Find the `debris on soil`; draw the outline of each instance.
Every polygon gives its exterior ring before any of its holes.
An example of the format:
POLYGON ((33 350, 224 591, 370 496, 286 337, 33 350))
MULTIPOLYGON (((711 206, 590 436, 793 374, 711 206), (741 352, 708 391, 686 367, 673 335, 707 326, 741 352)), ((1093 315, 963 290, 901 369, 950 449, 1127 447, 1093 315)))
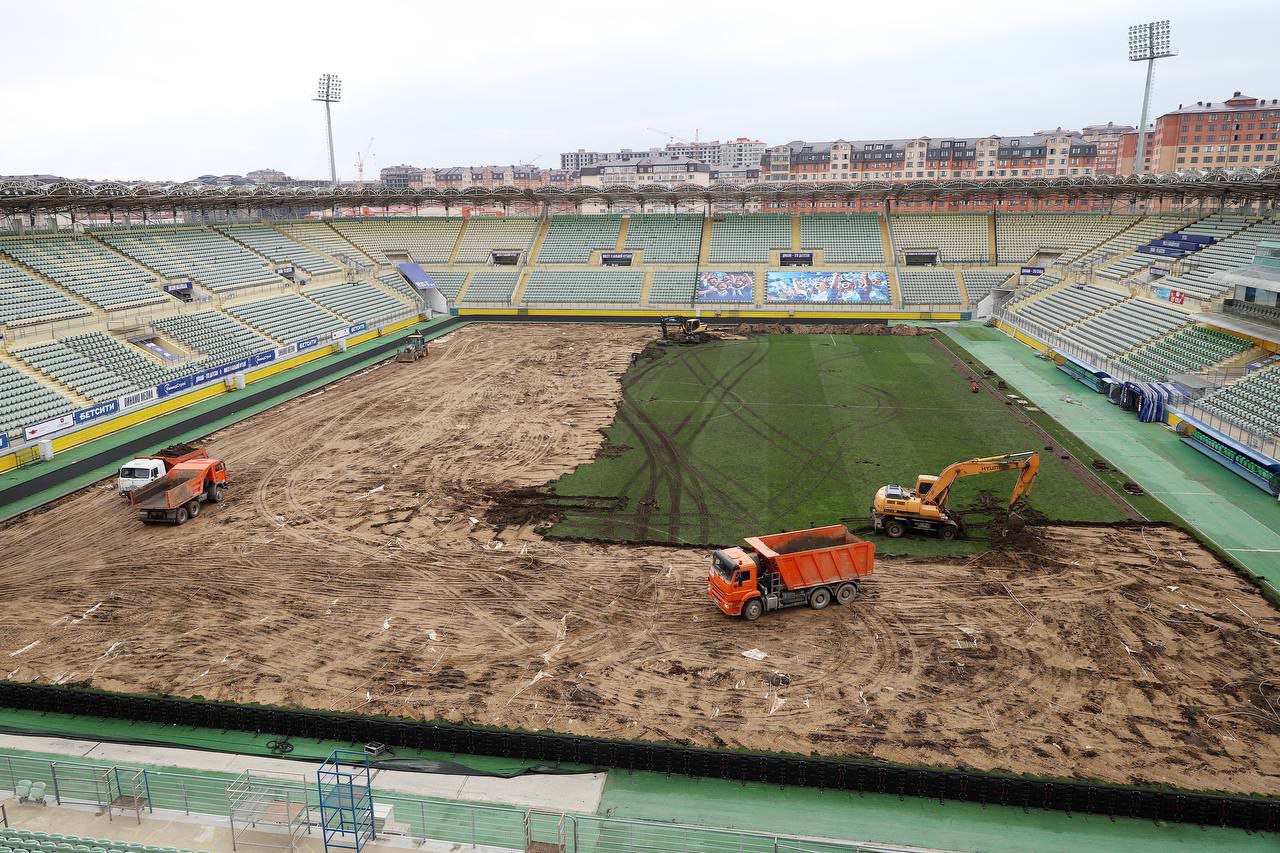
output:
POLYGON ((1144 495, 1145 493, 1141 486, 1131 481, 1127 481, 1122 484, 1122 489, 1129 494, 1137 496, 1144 495))
POLYGON ((757 648, 753 648, 746 651, 742 652, 742 656, 753 660, 760 661, 764 660, 768 655, 757 648))
POLYGON ((1097 459, 1091 461, 1092 468, 1097 471, 1107 471, 1111 470, 1111 466, 1106 461, 1097 459))

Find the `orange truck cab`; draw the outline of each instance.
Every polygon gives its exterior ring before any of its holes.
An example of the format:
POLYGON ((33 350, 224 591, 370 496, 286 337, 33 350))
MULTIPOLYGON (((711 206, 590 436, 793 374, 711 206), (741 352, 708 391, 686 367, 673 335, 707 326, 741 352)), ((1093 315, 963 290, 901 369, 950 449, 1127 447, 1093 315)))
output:
POLYGON ((177 463, 164 476, 128 493, 131 504, 138 512, 141 519, 147 523, 167 523, 180 525, 199 514, 204 502, 221 503, 228 484, 227 470, 223 461, 213 458, 199 458, 177 463))
POLYGON ((736 547, 714 551, 708 577, 708 596, 724 614, 753 621, 767 611, 806 604, 815 609, 825 608, 833 600, 842 605, 850 603, 857 595, 861 578, 873 573, 874 545, 853 535, 841 524, 819 528, 746 538, 746 548, 736 547))

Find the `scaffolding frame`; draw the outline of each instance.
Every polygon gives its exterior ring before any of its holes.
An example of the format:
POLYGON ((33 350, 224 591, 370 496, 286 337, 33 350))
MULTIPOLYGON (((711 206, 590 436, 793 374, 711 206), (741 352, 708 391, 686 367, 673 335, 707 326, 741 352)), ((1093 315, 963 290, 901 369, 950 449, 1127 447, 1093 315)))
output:
POLYGON ((359 853, 365 844, 377 839, 371 783, 372 774, 368 753, 335 749, 317 771, 317 781, 323 841, 326 853, 332 850, 351 850, 359 853))
POLYGON ((232 835, 233 850, 238 850, 240 845, 292 850, 303 833, 309 835, 313 824, 307 796, 309 786, 305 775, 280 772, 256 771, 245 771, 227 786, 225 790, 232 835), (279 841, 267 840, 271 836, 281 836, 279 841), (261 837, 247 838, 250 833, 261 837))

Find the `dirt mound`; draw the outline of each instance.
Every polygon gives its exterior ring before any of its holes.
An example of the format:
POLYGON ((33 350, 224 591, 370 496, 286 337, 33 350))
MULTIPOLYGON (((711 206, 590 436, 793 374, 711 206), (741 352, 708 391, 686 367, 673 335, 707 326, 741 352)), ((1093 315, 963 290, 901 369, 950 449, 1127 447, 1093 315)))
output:
POLYGON ((798 334, 821 335, 915 336, 928 334, 928 329, 910 325, 897 325, 862 323, 834 324, 755 324, 741 323, 729 330, 734 334, 740 335, 761 334, 798 334))

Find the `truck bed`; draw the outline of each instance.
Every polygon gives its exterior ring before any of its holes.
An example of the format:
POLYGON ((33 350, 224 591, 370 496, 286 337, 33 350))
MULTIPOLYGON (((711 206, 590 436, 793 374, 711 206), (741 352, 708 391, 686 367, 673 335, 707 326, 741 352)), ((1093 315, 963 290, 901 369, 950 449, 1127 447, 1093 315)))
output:
POLYGON ((874 545, 851 534, 842 524, 825 527, 747 538, 746 542, 776 570, 790 589, 802 589, 813 586, 855 580, 872 573, 874 559, 874 545))
POLYGON ((142 510, 174 509, 187 502, 199 492, 204 479, 204 472, 178 469, 130 493, 133 507, 142 510))

